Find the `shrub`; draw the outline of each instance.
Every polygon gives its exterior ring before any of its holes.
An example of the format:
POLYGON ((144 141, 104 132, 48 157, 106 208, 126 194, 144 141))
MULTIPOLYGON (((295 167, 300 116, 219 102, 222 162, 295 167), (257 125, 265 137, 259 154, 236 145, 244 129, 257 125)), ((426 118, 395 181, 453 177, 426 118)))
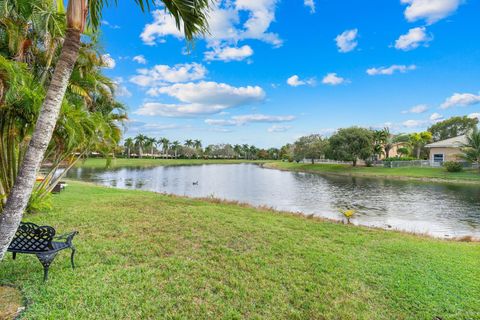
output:
POLYGON ((50 211, 53 207, 52 202, 52 198, 51 193, 49 193, 44 197, 39 197, 39 191, 33 191, 28 204, 26 210, 29 213, 34 213, 50 211))
POLYGON ((463 170, 463 166, 462 165, 460 162, 452 161, 446 161, 448 162, 444 162, 443 165, 449 173, 450 172, 460 172, 463 170))

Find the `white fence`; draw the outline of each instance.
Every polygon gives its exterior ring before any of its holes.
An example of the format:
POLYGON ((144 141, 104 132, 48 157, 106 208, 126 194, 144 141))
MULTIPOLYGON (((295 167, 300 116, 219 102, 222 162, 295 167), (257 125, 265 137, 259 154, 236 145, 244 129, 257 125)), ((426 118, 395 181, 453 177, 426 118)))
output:
POLYGON ((392 168, 405 167, 440 167, 442 166, 442 162, 436 162, 432 160, 413 160, 409 161, 387 161, 383 162, 385 168, 386 167, 392 168))
MULTIPOLYGON (((341 161, 326 159, 315 159, 313 160, 315 164, 352 164, 352 162, 351 161, 347 162, 345 161, 341 161)), ((312 159, 303 159, 301 162, 303 163, 310 164, 312 163, 312 159)))
MULTIPOLYGON (((431 160, 422 160, 400 161, 384 161, 378 160, 372 162, 372 166, 381 166, 389 168, 412 167, 442 167, 444 162, 440 162, 431 160)), ((342 164, 351 165, 352 162, 341 161, 326 159, 315 159, 314 162, 316 164, 342 164)), ((479 164, 473 164, 466 162, 462 161, 463 168, 479 168, 479 164)), ((305 163, 312 163, 312 159, 304 159, 300 162, 305 163)), ((365 165, 364 161, 359 160, 357 165, 365 165)))

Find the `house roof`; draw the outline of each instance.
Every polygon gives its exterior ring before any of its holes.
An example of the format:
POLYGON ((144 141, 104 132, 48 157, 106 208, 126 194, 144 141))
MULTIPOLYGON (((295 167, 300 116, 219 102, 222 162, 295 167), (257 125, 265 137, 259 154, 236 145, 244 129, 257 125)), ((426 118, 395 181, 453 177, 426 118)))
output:
POLYGON ((459 148, 463 146, 467 143, 467 140, 466 135, 462 135, 460 136, 459 136, 443 140, 428 144, 424 147, 429 148, 459 148))

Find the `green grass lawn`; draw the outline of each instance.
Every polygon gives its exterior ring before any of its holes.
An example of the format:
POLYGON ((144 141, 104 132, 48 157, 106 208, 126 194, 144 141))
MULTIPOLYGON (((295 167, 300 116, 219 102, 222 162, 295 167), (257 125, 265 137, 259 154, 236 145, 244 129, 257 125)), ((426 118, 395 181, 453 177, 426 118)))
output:
POLYGON ((480 183, 480 173, 476 170, 466 170, 456 173, 447 172, 444 168, 418 167, 393 168, 377 167, 354 167, 349 165, 335 164, 313 164, 281 162, 270 162, 263 166, 285 170, 294 171, 335 174, 379 177, 402 178, 406 178, 428 180, 451 181, 471 183, 480 183))
POLYGON ((242 206, 161 195, 147 192, 112 189, 79 182, 71 182, 66 191, 54 196, 54 209, 50 212, 28 216, 25 220, 55 226, 61 233, 77 229, 80 233, 75 240, 77 248, 77 270, 70 269, 68 252, 62 252, 51 267, 49 283, 43 284, 41 264, 32 256, 20 254, 14 262, 9 254, 0 265, 0 283, 19 286, 30 303, 24 315, 26 319, 320 319, 438 319, 480 319, 480 244, 451 242, 404 234, 321 221, 293 215, 269 212, 242 206))
MULTIPOLYGON (((158 159, 144 158, 140 159, 134 158, 117 158, 112 160, 110 167, 114 168, 119 167, 153 167, 157 166, 188 165, 215 164, 228 164, 251 163, 263 163, 268 161, 258 160, 250 160, 218 159, 158 159)), ((94 168, 105 168, 107 163, 106 159, 100 158, 90 158, 85 161, 77 163, 77 167, 94 168)))

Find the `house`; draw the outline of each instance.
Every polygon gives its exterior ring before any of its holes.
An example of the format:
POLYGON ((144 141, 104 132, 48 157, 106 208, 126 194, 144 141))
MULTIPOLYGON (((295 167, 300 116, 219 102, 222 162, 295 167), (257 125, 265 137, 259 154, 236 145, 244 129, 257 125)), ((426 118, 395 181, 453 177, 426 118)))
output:
MULTIPOLYGON (((406 142, 396 142, 398 143, 394 143, 389 151, 388 157, 390 158, 397 157, 406 156, 406 154, 401 154, 403 153, 399 152, 399 149, 408 148, 408 143, 406 142)), ((380 159, 384 159, 386 158, 386 154, 382 154, 380 157, 380 159)))
POLYGON ((462 135, 456 137, 443 140, 428 144, 425 147, 429 149, 429 159, 434 162, 455 161, 461 160, 460 156, 462 153, 461 149, 467 142, 466 135, 462 135))

